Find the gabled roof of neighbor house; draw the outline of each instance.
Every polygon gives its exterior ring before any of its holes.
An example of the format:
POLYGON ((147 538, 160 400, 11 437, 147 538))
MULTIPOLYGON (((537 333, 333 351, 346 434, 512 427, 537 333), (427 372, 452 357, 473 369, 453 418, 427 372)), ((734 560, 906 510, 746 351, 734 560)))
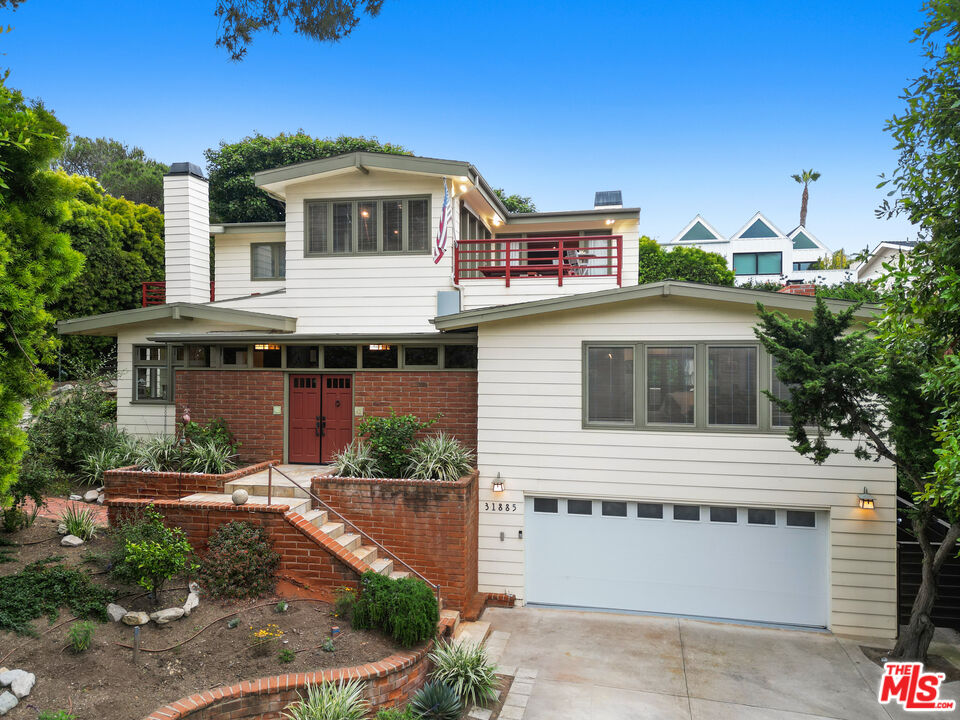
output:
POLYGON ((820 249, 829 252, 828 248, 804 226, 798 226, 786 235, 793 242, 793 248, 798 250, 807 249, 820 249))
POLYGON ((691 242, 726 242, 726 240, 702 215, 698 214, 673 238, 672 243, 691 242))
POLYGON ((257 186, 282 199, 285 186, 290 183, 301 182, 326 174, 353 170, 366 174, 372 169, 450 177, 452 179, 464 178, 475 186, 490 205, 508 222, 523 221, 532 222, 543 221, 562 216, 576 215, 604 217, 636 217, 641 208, 603 208, 580 211, 567 211, 532 213, 513 213, 508 211, 492 188, 472 164, 464 161, 376 152, 357 151, 256 172, 253 177, 257 186))
POLYGON ((879 251, 885 249, 893 250, 899 253, 910 253, 916 246, 919 241, 892 241, 886 240, 878 243, 870 253, 866 260, 858 265, 854 269, 858 274, 874 266, 883 259, 879 251))
POLYGON ((777 238, 782 238, 786 237, 779 229, 760 212, 758 211, 747 222, 740 230, 731 237, 731 240, 742 239, 777 238))
POLYGON ((114 329, 135 324, 167 320, 194 319, 215 321, 250 327, 262 330, 269 330, 283 332, 293 332, 296 328, 296 318, 219 306, 215 304, 200 304, 176 302, 59 321, 56 325, 60 335, 73 335, 86 334, 111 336, 115 334, 114 329))
MULTIPOLYGON (((527 302, 483 308, 434 318, 433 323, 440 330, 456 330, 489 322, 533 316, 554 312, 612 305, 618 303, 650 298, 668 296, 753 305, 759 302, 768 308, 779 310, 811 311, 816 301, 814 297, 725 286, 719 286, 677 281, 664 281, 634 286, 527 302)), ((873 305, 862 305, 854 315, 859 318, 871 319, 878 308, 873 305)), ((828 299, 827 304, 830 309, 836 311, 848 308, 855 303, 846 300, 828 299)))

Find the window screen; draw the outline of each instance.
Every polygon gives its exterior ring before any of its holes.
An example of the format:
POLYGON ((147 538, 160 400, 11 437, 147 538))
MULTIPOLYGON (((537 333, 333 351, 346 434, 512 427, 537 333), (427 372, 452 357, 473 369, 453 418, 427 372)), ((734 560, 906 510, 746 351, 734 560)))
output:
MULTIPOLYGON (((776 358, 772 358, 771 386, 771 392, 776 398, 788 401, 791 395, 790 387, 777 376, 777 372, 778 362, 776 358)), ((771 421, 772 426, 777 427, 785 427, 790 425, 791 419, 790 414, 783 410, 775 403, 771 403, 772 412, 771 421)))
POLYGON ((353 204, 348 202, 346 203, 332 203, 333 227, 333 243, 332 252, 338 254, 343 254, 352 252, 353 248, 352 238, 353 218, 353 204))
POLYGON ((595 422, 632 422, 634 417, 634 347, 595 346, 587 348, 587 364, 588 368, 587 385, 587 420, 595 422))
POLYGON ((425 199, 412 199, 408 201, 408 250, 412 252, 424 252, 429 250, 429 200, 425 199))
POLYGON ((403 248, 403 205, 402 201, 384 201, 383 213, 384 217, 383 240, 383 250, 386 252, 400 252, 403 248))
POLYGON ((695 417, 695 350, 691 347, 648 347, 646 357, 646 375, 647 423, 693 424, 695 417))
POLYGON ((357 240, 358 244, 357 251, 361 253, 377 252, 378 246, 378 222, 377 217, 378 203, 375 201, 363 201, 357 203, 358 211, 358 236, 357 240))
POLYGON ((328 244, 327 229, 328 203, 307 203, 307 249, 309 253, 329 253, 330 249, 328 244))
POLYGON ((252 243, 251 248, 252 278, 256 280, 261 279, 280 279, 285 277, 285 243, 252 243))
POLYGON ((337 346, 329 345, 324 347, 323 351, 324 367, 332 369, 353 369, 357 367, 357 348, 355 345, 337 346))
POLYGON ((708 423, 716 425, 757 425, 757 347, 709 347, 708 352, 708 423))

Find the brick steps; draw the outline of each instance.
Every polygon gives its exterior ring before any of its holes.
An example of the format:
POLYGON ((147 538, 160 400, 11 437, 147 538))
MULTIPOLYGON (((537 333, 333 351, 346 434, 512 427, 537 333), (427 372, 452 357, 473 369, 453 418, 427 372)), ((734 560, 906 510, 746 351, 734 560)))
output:
MULTIPOLYGON (((195 504, 226 503, 233 504, 231 494, 211 493, 196 493, 181 498, 181 502, 195 504)), ((288 506, 291 511, 301 513, 307 511, 310 505, 310 499, 295 497, 274 497, 271 507, 282 506, 288 506)), ((255 503, 263 500, 263 505, 266 505, 266 497, 255 497, 251 496, 250 502, 255 503)))

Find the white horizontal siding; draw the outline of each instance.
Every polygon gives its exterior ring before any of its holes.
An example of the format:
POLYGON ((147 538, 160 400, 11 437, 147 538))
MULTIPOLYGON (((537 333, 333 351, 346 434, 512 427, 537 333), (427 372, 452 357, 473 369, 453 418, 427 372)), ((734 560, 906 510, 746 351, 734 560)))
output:
POLYGON ((829 514, 830 626, 836 633, 890 637, 895 633, 896 598, 895 535, 895 472, 888 463, 862 462, 853 456, 854 443, 838 441, 844 451, 819 467, 793 451, 784 435, 760 433, 606 430, 581 428, 582 341, 709 340, 741 339, 753 343, 754 309, 748 306, 667 297, 482 325, 479 334, 478 446, 481 476, 480 549, 480 590, 491 592, 511 592, 524 598, 523 515, 523 496, 531 494, 696 503, 825 509, 829 514), (499 471, 508 487, 495 501, 517 503, 517 512, 484 512, 482 503, 493 499, 489 484, 499 471), (877 511, 869 512, 856 508, 856 496, 866 484, 877 499, 877 511))
POLYGON ((250 247, 252 243, 277 242, 285 243, 285 236, 282 230, 270 233, 250 233, 222 235, 217 236, 215 242, 215 291, 217 300, 224 300, 283 289, 285 285, 284 281, 251 280, 251 252, 250 247))

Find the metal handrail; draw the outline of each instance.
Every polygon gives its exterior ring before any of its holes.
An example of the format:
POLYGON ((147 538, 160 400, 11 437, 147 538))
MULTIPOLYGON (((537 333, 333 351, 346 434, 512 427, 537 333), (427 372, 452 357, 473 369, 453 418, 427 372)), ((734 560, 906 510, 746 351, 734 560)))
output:
POLYGON ((347 525, 354 529, 357 533, 394 559, 429 586, 434 589, 439 604, 440 601, 440 586, 432 582, 406 562, 400 558, 395 553, 384 546, 340 513, 288 475, 271 463, 268 467, 268 505, 272 505, 272 473, 274 469, 281 475, 319 504, 326 510, 334 515, 347 525))

